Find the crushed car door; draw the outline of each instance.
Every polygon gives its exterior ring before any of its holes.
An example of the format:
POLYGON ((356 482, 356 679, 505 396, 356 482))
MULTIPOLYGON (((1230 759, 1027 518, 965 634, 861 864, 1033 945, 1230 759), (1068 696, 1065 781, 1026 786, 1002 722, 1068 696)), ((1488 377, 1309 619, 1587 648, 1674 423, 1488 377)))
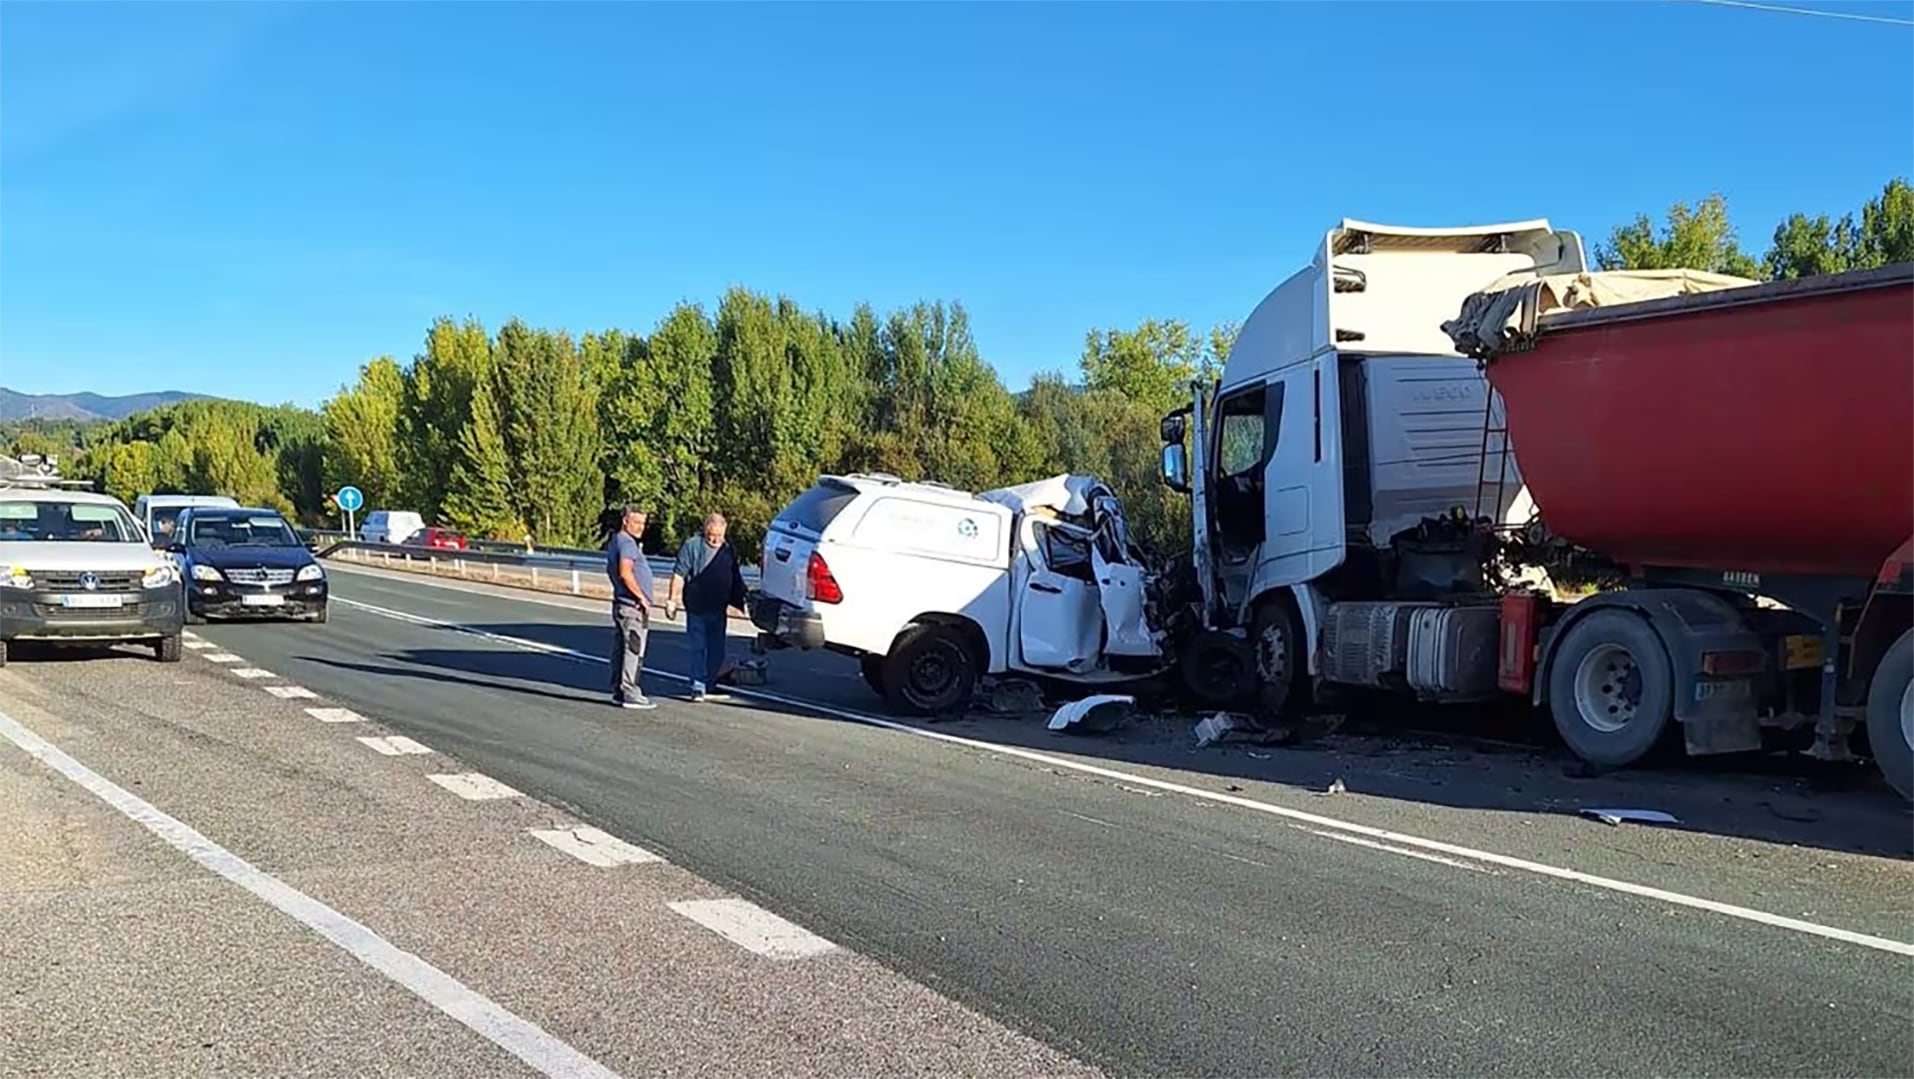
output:
POLYGON ((1081 529, 1055 522, 1026 518, 1023 529, 1025 573, 1019 599, 1019 644, 1024 666, 1038 669, 1085 670, 1096 665, 1104 622, 1094 583, 1089 535, 1081 529))
POLYGON ((1115 656, 1159 656, 1158 635, 1149 624, 1146 611, 1146 576, 1137 547, 1132 541, 1119 499, 1103 488, 1092 501, 1096 529, 1090 555, 1106 630, 1105 653, 1115 656))

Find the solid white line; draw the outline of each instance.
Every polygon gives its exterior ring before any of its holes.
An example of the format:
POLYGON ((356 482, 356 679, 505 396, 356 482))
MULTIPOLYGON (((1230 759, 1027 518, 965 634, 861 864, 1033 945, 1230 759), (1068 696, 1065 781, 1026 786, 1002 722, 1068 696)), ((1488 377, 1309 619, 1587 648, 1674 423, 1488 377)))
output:
POLYGON ((95 796, 210 871, 240 887, 351 954, 361 962, 547 1076, 615 1078, 615 1074, 571 1046, 487 998, 416 955, 400 949, 369 928, 258 869, 194 829, 86 767, 0 711, 0 735, 95 796))
POLYGON ((243 662, 242 657, 235 654, 227 653, 216 653, 207 655, 204 658, 213 663, 224 664, 238 663, 243 662))
POLYGON ((455 774, 434 774, 427 776, 429 780, 466 800, 485 800, 517 797, 521 796, 519 792, 498 781, 479 773, 459 773, 455 774))
POLYGON ((311 690, 300 686, 280 685, 262 687, 270 694, 282 700, 295 699, 317 699, 317 694, 311 690))
POLYGON ((270 678, 275 677, 271 671, 260 668, 234 668, 230 673, 239 678, 252 680, 270 678))
POLYGON ((670 909, 748 950, 771 959, 791 960, 815 957, 837 951, 835 944, 744 899, 731 898, 674 902, 669 904, 670 909))
MULTIPOLYGON (((349 709, 332 707, 310 707, 305 709, 306 713, 313 718, 324 723, 343 723, 366 722, 365 717, 349 709)), ((271 689, 284 687, 267 687, 271 689)))
POLYGON ((388 756, 429 754, 433 752, 430 748, 407 737, 400 735, 382 737, 357 737, 357 741, 379 753, 388 756))
POLYGON ((644 864, 664 862, 662 857, 650 851, 626 842, 599 829, 587 826, 568 829, 532 829, 530 834, 549 845, 593 866, 611 868, 625 864, 644 864))
POLYGON ((1482 866, 1451 858, 1376 842, 1359 836, 1342 834, 1327 830, 1310 828, 1294 825, 1299 829, 1321 837, 1347 843, 1476 872, 1489 873, 1494 872, 1482 866))
MULTIPOLYGON (((1914 958, 1914 943, 1871 935, 1524 859, 1359 824, 1226 793, 1212 791, 1021 748, 916 727, 909 724, 762 690, 733 687, 732 692, 738 696, 781 704, 947 744, 955 745, 1244 809, 1368 839, 1445 854, 1658 901, 1914 958)), ((401 621, 457 632, 583 662, 608 664, 609 659, 565 648, 497 634, 332 596, 333 601, 401 621)), ((647 669, 647 673, 685 681, 684 676, 647 669)))

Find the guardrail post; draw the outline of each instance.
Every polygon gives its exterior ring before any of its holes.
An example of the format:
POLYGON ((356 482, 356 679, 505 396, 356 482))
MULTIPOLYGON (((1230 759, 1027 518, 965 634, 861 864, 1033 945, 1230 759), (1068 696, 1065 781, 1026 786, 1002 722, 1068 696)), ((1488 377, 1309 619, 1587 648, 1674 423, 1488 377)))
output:
POLYGON ((578 570, 575 568, 571 570, 571 590, 572 594, 576 595, 580 593, 580 579, 578 570))
POLYGON ((494 582, 498 581, 500 576, 498 562, 491 563, 492 572, 491 575, 494 582))
POLYGON ((538 588, 538 567, 535 565, 531 565, 531 583, 533 588, 538 588))
POLYGON ((455 564, 457 575, 463 579, 466 575, 465 560, 461 559, 455 559, 455 564))
POLYGON ((382 551, 381 553, 383 562, 388 568, 390 563, 390 551, 382 551))

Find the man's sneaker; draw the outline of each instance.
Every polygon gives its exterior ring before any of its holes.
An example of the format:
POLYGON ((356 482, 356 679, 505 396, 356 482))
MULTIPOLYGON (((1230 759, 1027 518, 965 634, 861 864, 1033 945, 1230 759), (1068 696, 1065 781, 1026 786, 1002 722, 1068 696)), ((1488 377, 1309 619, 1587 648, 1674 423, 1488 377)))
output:
POLYGON ((633 698, 624 699, 619 702, 621 708, 636 710, 651 710, 657 706, 646 696, 640 695, 633 698))
POLYGON ((700 702, 707 699, 706 688, 702 682, 694 681, 690 683, 690 699, 695 702, 700 702))

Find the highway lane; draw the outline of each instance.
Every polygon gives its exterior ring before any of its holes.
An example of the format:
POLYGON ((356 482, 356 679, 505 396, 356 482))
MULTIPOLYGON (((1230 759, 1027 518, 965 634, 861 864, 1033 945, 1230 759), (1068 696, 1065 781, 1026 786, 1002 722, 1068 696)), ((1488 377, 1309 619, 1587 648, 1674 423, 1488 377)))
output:
MULTIPOLYGON (((206 636, 552 803, 1068 1052, 1119 1072, 1153 1074, 1894 1074, 1914 1055, 1914 983, 1906 957, 1467 859, 1380 849, 1255 813, 773 705, 695 705, 672 699, 644 715, 606 706, 604 665, 339 604, 330 626, 209 626, 206 636)), ((1836 924, 1908 940, 1908 876, 1899 862, 1780 848, 1692 871, 1654 856, 1672 849, 1694 861, 1697 842, 1758 846, 1748 839, 1678 836, 1628 842, 1598 825, 1528 821, 1464 806, 1337 798, 1333 812, 1353 820, 1485 846, 1525 857, 1563 853, 1558 828, 1578 827, 1609 865, 1661 868, 1670 880, 1752 888, 1725 901, 1779 900, 1788 915, 1853 916, 1836 924)), ((603 645, 603 615, 462 589, 342 572, 333 581, 341 599, 564 649, 603 645)), ((779 690, 868 707, 869 694, 830 657, 776 657, 779 690)), ((654 633, 654 664, 673 669, 683 660, 674 633, 654 633)), ((1247 780, 1210 785, 1274 800, 1294 789, 1247 780)))

